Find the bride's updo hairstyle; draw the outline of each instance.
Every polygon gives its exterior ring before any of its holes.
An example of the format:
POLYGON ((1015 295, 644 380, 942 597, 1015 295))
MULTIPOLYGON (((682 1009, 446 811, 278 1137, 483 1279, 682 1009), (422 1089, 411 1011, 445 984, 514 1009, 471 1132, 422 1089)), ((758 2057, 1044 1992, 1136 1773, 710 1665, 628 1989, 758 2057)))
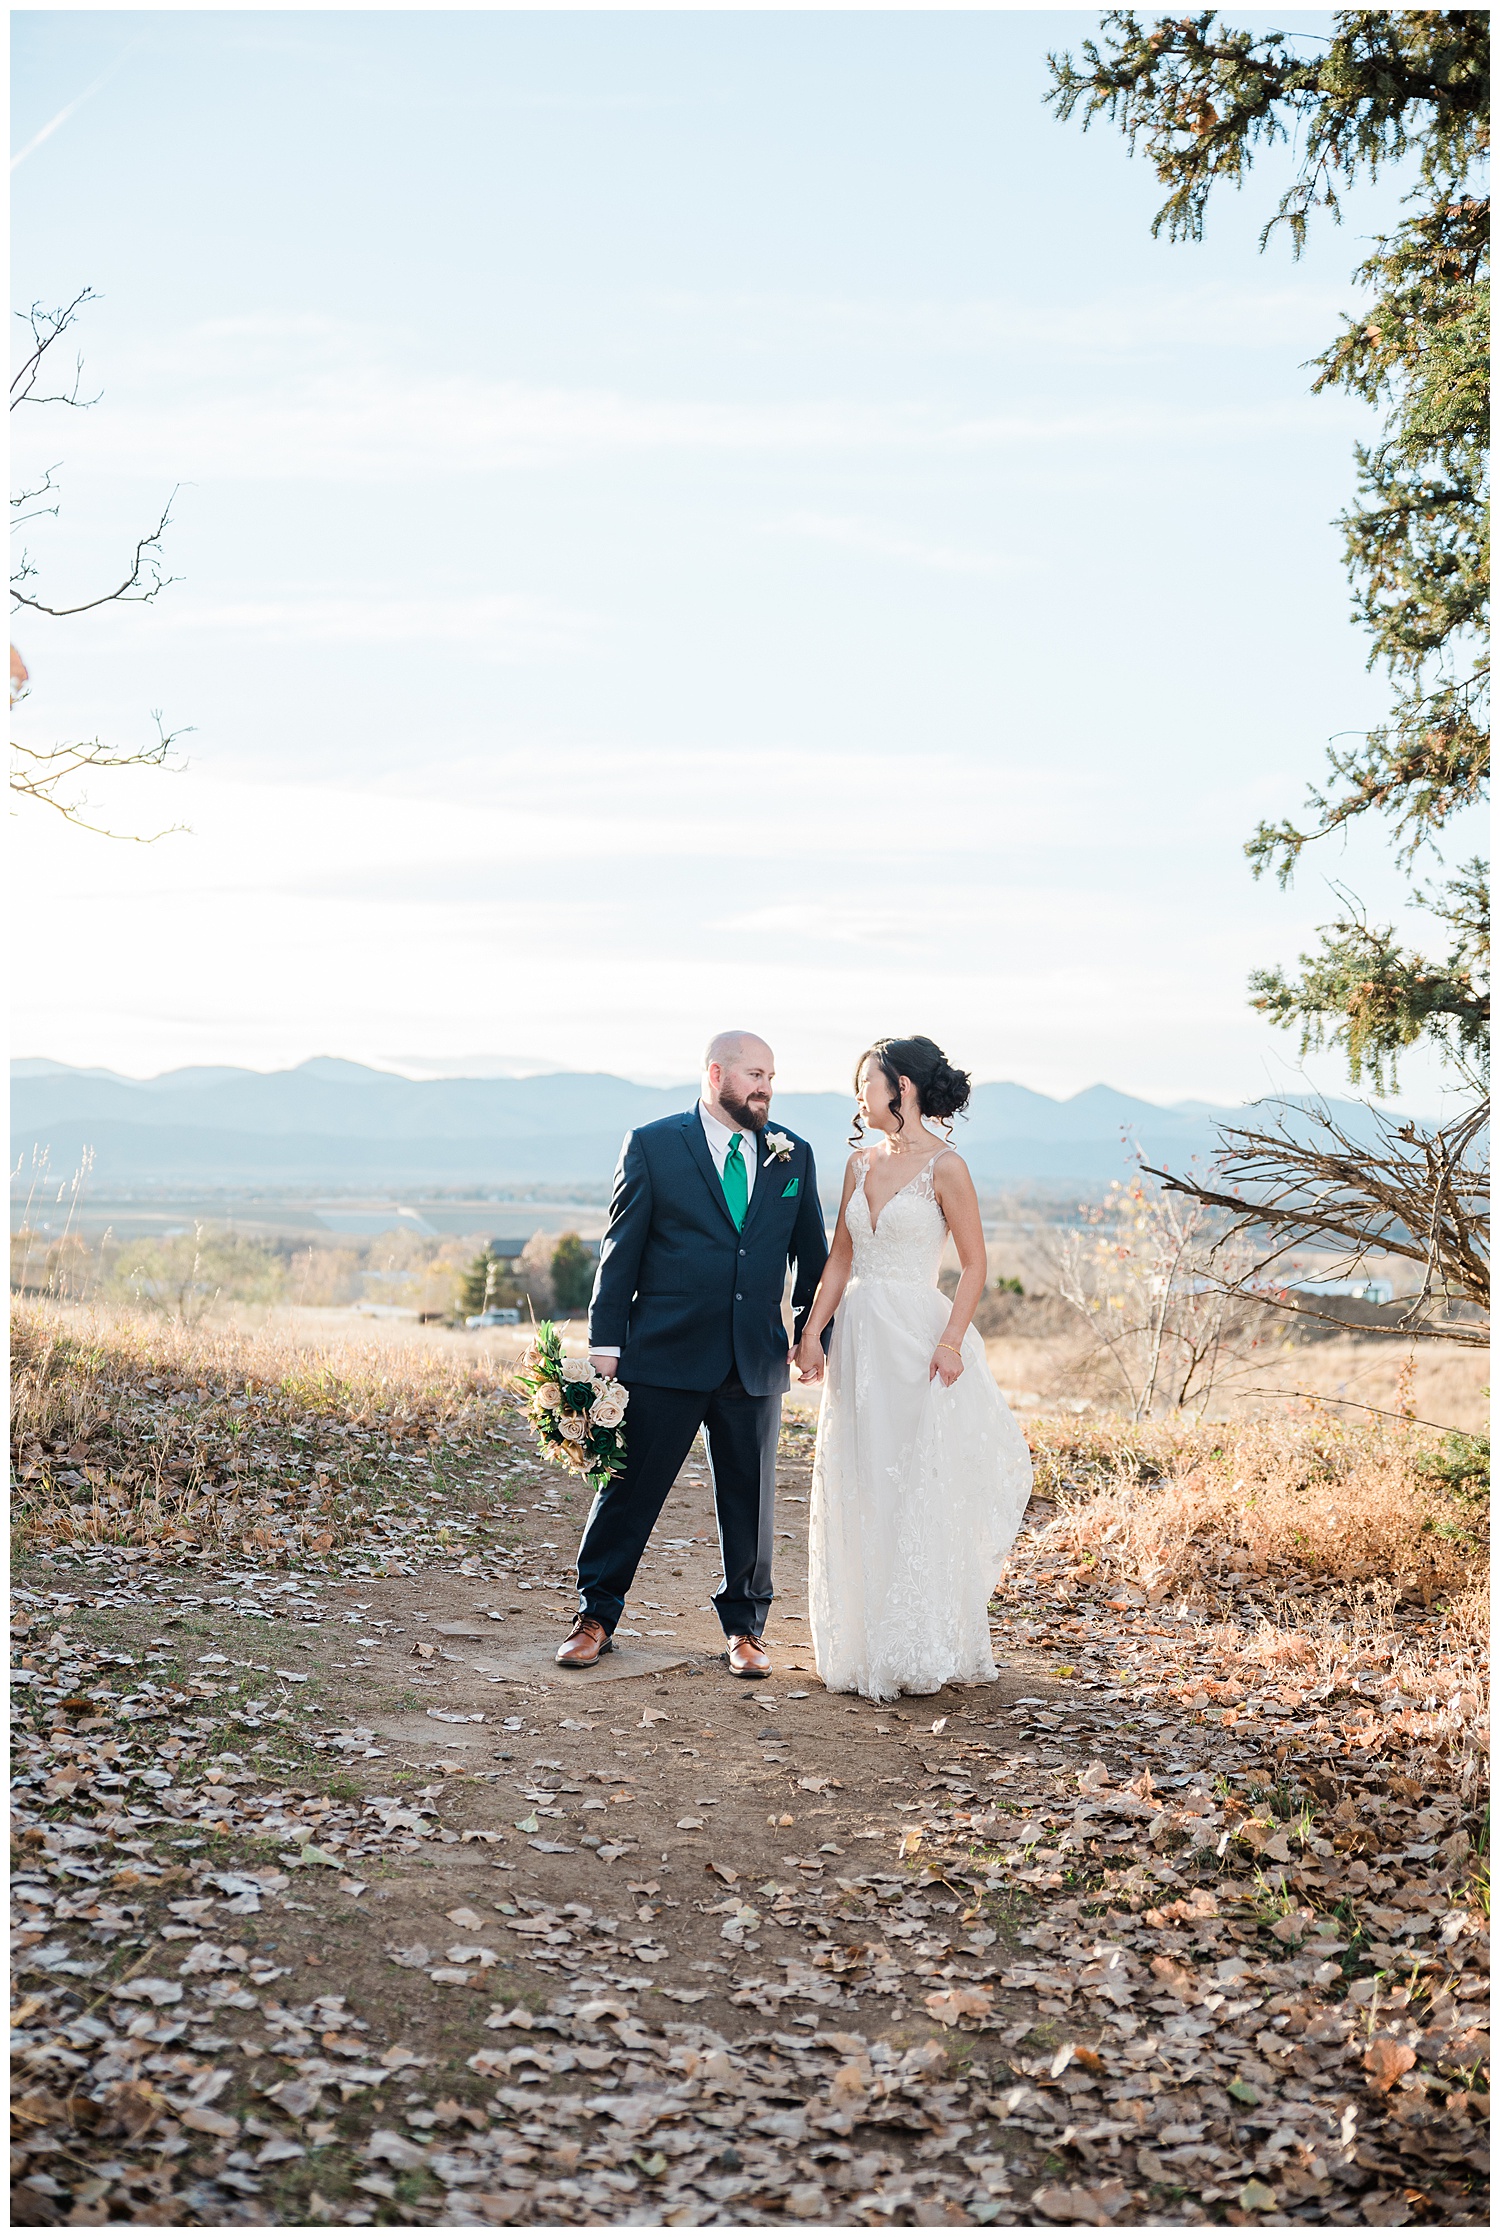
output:
MULTIPOLYGON (((879 1039, 866 1050, 857 1063, 853 1080, 858 1094, 860 1073, 867 1066, 878 1066, 891 1090, 890 1108, 896 1119, 896 1131, 905 1130, 900 1110, 902 1076, 909 1080, 916 1091, 922 1117, 946 1122, 965 1112, 971 1093, 970 1076, 950 1063, 936 1043, 924 1036, 879 1039)), ((854 1135, 849 1138, 857 1146, 863 1134, 863 1122, 856 1113, 854 1135)))

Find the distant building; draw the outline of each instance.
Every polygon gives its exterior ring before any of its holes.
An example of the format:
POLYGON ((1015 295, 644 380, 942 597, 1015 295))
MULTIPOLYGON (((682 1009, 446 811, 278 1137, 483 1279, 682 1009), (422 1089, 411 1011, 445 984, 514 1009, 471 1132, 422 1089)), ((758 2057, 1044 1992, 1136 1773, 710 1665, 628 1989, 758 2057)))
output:
MULTIPOLYGON (((488 1257, 499 1262, 510 1271, 515 1272, 531 1238, 491 1238, 486 1247, 488 1257)), ((584 1250, 591 1256, 597 1259, 600 1249, 600 1238, 580 1238, 584 1250)))
POLYGON ((1288 1286, 1295 1292, 1313 1296, 1352 1299, 1375 1305, 1388 1305, 1394 1301, 1394 1284, 1385 1279, 1327 1279, 1299 1278, 1288 1286))

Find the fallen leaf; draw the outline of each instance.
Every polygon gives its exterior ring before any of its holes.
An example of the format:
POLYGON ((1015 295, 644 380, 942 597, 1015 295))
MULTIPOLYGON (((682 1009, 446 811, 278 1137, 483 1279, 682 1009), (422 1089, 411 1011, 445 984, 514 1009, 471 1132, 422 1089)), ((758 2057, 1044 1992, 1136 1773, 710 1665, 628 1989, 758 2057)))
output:
POLYGON ((1123 2182, 1115 2180, 1095 2190, 1081 2187, 1046 2186, 1032 2194, 1032 2204, 1049 2219, 1056 2222, 1105 2226, 1126 2201, 1127 2195, 1123 2182))
POLYGON ((431 1953, 425 1944, 419 1942, 405 1949, 387 1948, 386 1954, 390 1961, 399 1966, 416 1969, 425 1969, 431 1961, 431 1953))
POLYGON ((458 1966, 477 1964, 483 1971, 499 1962, 496 1951, 478 1945, 455 1945, 447 1950, 445 1955, 449 1963, 458 1966))
POLYGON ((240 2124, 235 2117, 205 2107, 190 2106, 177 2115, 183 2126, 192 2130, 224 2139, 232 2139, 238 2136, 240 2124))
POLYGON ((1369 2194, 1360 2201, 1360 2210, 1363 2219, 1372 2226, 1406 2226, 1413 2219, 1411 2204, 1401 2192, 1390 2193, 1369 2194))
POLYGON ((257 2167, 269 2165, 305 2156, 305 2147, 291 2138, 276 2137, 267 2142, 257 2154, 255 2162, 257 2167))
POLYGON ((393 2130, 377 2128, 363 2148, 363 2155, 368 2159, 380 2160, 399 2170, 408 2170, 425 2166, 429 2155, 427 2150, 393 2130))
POLYGON ((989 1989, 956 1987, 951 1990, 931 1993, 924 1998, 925 2007, 941 2024, 954 2025, 963 2017, 983 2017, 991 2010, 992 1998, 989 1989))
POLYGON ((1374 2088, 1381 2093, 1389 2091, 1400 2077, 1416 2064, 1416 2054, 1411 2045, 1401 2043, 1389 2035, 1374 2038, 1364 2053, 1363 2064, 1374 2088))
POLYGON ((181 1984, 151 1977, 130 1980, 113 1989, 113 1995, 127 2001, 144 2000, 158 2006, 180 2000, 183 1994, 181 1984))

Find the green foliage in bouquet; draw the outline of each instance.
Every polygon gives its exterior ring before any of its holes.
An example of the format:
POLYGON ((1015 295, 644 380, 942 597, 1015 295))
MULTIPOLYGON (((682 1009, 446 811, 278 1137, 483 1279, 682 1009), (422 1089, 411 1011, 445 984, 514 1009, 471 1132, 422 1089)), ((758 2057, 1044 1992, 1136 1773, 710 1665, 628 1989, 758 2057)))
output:
POLYGON ((626 1448, 623 1421, 629 1394, 616 1380, 598 1378, 587 1360, 565 1359, 559 1331, 551 1321, 543 1321, 519 1364, 515 1378, 545 1457, 577 1472, 598 1492, 624 1467, 626 1448))

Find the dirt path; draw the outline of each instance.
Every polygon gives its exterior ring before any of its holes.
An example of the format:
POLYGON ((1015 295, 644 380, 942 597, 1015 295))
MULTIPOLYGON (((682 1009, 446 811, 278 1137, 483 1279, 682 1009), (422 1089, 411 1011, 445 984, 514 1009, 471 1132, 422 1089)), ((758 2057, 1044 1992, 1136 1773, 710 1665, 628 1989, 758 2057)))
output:
POLYGON ((448 1495, 471 1530, 445 1544, 438 1512, 401 1558, 292 1570, 215 1562, 31 1561, 18 1579, 18 2222, 828 2223, 1482 2222, 1480 1922, 1460 1893, 1467 1853, 1456 1804, 1292 1713, 1223 1719, 1211 1694, 1225 1667, 1199 1612, 1100 1600, 1059 1564, 1039 1505, 995 1613, 1000 1680, 885 1709, 821 1691, 803 1624, 808 1435, 791 1425, 782 1458, 772 1681, 746 1687, 718 1659, 711 1506, 695 1455, 671 1498, 609 1661, 570 1677, 549 1660, 569 1616, 577 1515, 516 1445, 474 1464, 448 1495), (1287 1762, 1330 1754, 1343 1764, 1321 1800, 1287 1762))

